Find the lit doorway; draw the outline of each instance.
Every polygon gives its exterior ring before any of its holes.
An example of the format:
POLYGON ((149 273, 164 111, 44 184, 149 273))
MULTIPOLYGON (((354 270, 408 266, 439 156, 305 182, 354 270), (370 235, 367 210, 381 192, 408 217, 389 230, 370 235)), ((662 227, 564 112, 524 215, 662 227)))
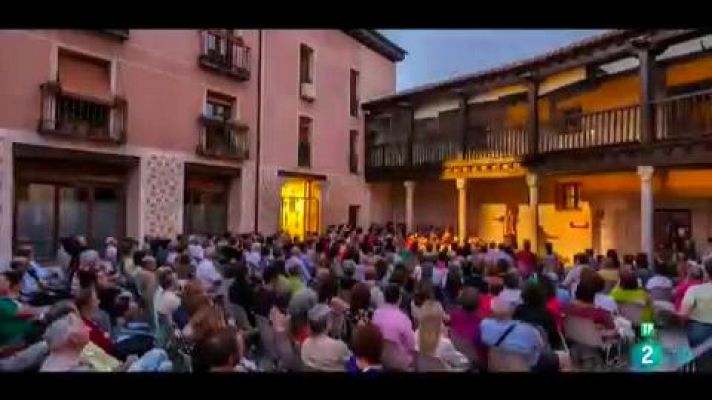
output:
POLYGON ((321 191, 318 182, 306 179, 288 179, 281 188, 281 210, 280 229, 298 240, 303 240, 307 233, 320 233, 320 197, 321 191))

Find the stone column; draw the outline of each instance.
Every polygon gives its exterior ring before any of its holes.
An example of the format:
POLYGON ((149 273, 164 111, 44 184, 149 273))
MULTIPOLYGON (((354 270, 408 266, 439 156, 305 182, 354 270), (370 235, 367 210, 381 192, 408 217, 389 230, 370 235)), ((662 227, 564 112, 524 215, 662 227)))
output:
POLYGON ((637 171, 641 181, 641 213, 640 217, 641 225, 641 250, 647 254, 649 262, 652 264, 654 247, 653 246, 653 229, 654 207, 652 180, 655 169, 651 166, 639 166, 637 171))
POLYGON ((531 238, 530 237, 532 251, 537 254, 539 247, 538 238, 539 226, 538 203, 538 175, 535 173, 527 173, 526 178, 526 183, 528 187, 529 193, 530 222, 532 231, 531 238))
POLYGON ((458 229, 457 233, 458 237, 458 241, 460 245, 464 245, 466 241, 467 235, 467 222, 467 180, 463 178, 457 178, 456 181, 456 185, 458 192, 458 229))
POLYGON ((0 239, 0 267, 0 271, 8 269, 12 254, 13 231, 12 227, 13 223, 13 172, 12 143, 9 139, 5 138, 0 133, 0 239))
POLYGON ((406 190, 405 203, 405 217, 406 229, 407 233, 413 232, 414 226, 414 197, 415 181, 405 181, 404 186, 406 190))

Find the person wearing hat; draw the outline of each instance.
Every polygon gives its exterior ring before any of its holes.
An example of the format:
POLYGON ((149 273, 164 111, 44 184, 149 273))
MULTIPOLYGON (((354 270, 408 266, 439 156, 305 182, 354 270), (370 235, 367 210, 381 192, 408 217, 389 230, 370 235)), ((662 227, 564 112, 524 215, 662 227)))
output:
POLYGON ((343 341, 331 338, 327 334, 331 324, 331 309, 326 304, 317 304, 308 311, 307 315, 309 330, 309 336, 302 345, 301 352, 301 358, 306 367, 313 370, 327 372, 344 372, 346 363, 351 356, 351 352, 343 341))

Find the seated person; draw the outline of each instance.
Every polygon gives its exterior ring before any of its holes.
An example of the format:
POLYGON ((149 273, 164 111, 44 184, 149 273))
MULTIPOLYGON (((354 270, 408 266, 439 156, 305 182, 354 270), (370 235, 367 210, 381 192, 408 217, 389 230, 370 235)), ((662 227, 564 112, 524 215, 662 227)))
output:
POLYGON ((557 325, 553 316, 547 308, 545 288, 541 285, 529 282, 525 287, 522 293, 523 303, 515 308, 513 319, 517 320, 541 327, 546 335, 546 339, 549 345, 555 349, 562 349, 562 344, 557 325))
POLYGON ((29 247, 21 247, 17 252, 17 256, 12 261, 11 268, 22 273, 22 282, 20 292, 22 300, 27 303, 36 306, 48 305, 57 300, 57 295, 50 290, 50 281, 52 274, 47 270, 36 263, 33 259, 32 249, 29 247))
POLYGON ((484 319, 481 324, 481 335, 483 343, 490 348, 495 347, 511 353, 521 355, 533 371, 540 372, 558 371, 568 364, 564 361, 565 357, 561 356, 547 348, 546 344, 539 331, 530 324, 512 319, 514 309, 511 302, 497 298, 492 301, 492 317, 484 319))
POLYGON ((198 372, 243 372, 256 371, 256 365, 243 357, 244 351, 244 344, 241 335, 232 328, 224 327, 210 335, 197 342, 192 353, 192 363, 193 371, 198 372))
POLYGON ((674 288, 673 295, 673 301, 675 309, 679 311, 684 297, 687 292, 691 287, 705 283, 703 282, 704 275, 703 270, 699 265, 695 265, 688 268, 688 274, 687 279, 684 280, 674 288))
POLYGON ((604 336, 613 337, 618 336, 613 316, 609 311, 595 306, 594 301, 596 293, 600 288, 600 283, 593 279, 583 279, 576 288, 575 299, 571 303, 564 307, 564 312, 566 315, 579 317, 591 320, 601 329, 604 336))
POLYGON ((351 355, 351 353, 347 346, 343 341, 334 339, 328 336, 326 332, 330 330, 331 320, 331 309, 326 304, 317 304, 309 310, 307 317, 310 331, 309 336, 302 345, 301 350, 301 358, 306 367, 314 370, 328 372, 343 372, 345 369, 345 364, 351 355))
POLYGON ((122 363, 105 354, 100 348, 92 346, 90 339, 90 330, 76 313, 70 313, 51 323, 44 334, 44 338, 49 348, 49 354, 40 368, 40 372, 84 372, 155 371, 172 371, 172 366, 164 350, 155 349, 145 354, 139 359, 134 357, 122 363))
POLYGON ((673 289, 673 283, 671 279, 667 276, 667 267, 664 263, 656 262, 655 264, 654 273, 647 281, 645 285, 645 289, 649 291, 656 289, 673 289))
POLYGON ((503 288, 498 297, 511 302, 514 307, 522 303, 521 292, 518 275, 514 272, 507 272, 503 277, 503 288))
POLYGON ((23 303, 18 300, 20 296, 20 288, 22 276, 21 272, 10 270, 0 274, 0 346, 10 346, 20 348, 27 344, 37 341, 41 332, 41 326, 35 321, 41 318, 41 310, 23 303))
POLYGON ((645 322, 653 321, 653 313, 652 302, 647 292, 639 286, 639 279, 631 267, 626 266, 626 267, 621 268, 619 284, 611 291, 610 295, 617 303, 630 303, 639 304, 645 307, 642 314, 641 320, 645 322))
POLYGON ((346 372, 351 373, 377 374, 382 371, 381 358, 383 347, 383 336, 380 331, 375 325, 370 323, 358 327, 355 332, 352 339, 353 355, 347 362, 345 368, 346 372))
POLYGON ((469 366, 469 360, 455 348, 451 341, 446 335, 444 327, 444 319, 445 313, 440 303, 434 300, 426 300, 422 306, 418 328, 415 332, 416 344, 416 350, 422 354, 439 358, 445 363, 450 370, 466 370, 469 366))
POLYGON ((90 287, 81 289, 75 301, 81 317, 84 322, 89 329, 90 339, 93 343, 109 354, 114 355, 115 349, 109 332, 106 331, 93 319, 99 309, 99 300, 97 296, 96 291, 92 285, 90 287))

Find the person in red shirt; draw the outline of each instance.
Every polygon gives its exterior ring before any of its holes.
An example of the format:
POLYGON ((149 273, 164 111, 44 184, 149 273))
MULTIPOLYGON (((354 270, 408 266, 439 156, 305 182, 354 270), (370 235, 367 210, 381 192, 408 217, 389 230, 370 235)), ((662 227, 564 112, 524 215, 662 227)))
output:
POLYGON ((582 280, 577 287, 575 294, 575 300, 573 301, 564 308, 564 314, 568 316, 574 316, 592 320, 597 326, 603 330, 602 335, 609 337, 614 337, 618 335, 613 317, 607 310, 595 307, 594 300, 596 294, 599 288, 594 280, 582 280))
POLYGON ((528 278, 531 273, 533 273, 536 266, 537 259, 536 254, 531 251, 531 242, 528 240, 524 240, 523 245, 523 249, 516 253, 516 259, 517 267, 520 273, 523 278, 528 278))
POLYGON ((110 335, 95 320, 96 314, 99 310, 99 300, 94 285, 81 289, 75 301, 81 317, 85 324, 90 330, 90 341, 111 355, 116 355, 115 347, 110 335))

